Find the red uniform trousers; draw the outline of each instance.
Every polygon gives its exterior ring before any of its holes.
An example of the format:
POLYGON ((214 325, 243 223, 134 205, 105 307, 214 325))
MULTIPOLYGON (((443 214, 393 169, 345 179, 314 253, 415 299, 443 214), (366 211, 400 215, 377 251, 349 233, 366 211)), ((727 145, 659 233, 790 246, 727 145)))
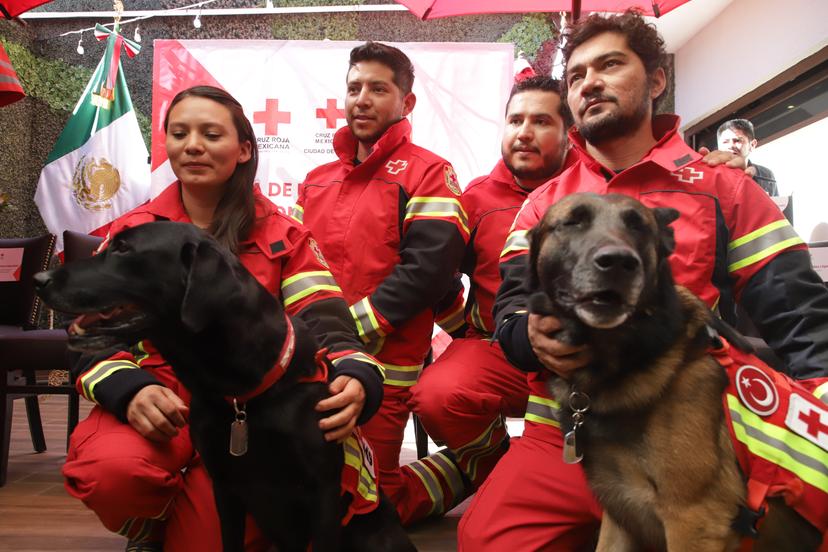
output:
POLYGON ((513 440, 509 449, 480 488, 460 521, 458 528, 459 552, 498 552, 508 550, 524 552, 552 552, 590 550, 594 544, 600 524, 601 509, 589 487, 582 467, 578 464, 565 464, 562 459, 563 436, 557 427, 526 421, 523 436, 513 440))
POLYGON ((458 468, 444 453, 439 452, 401 467, 399 459, 404 433, 410 411, 408 404, 411 396, 411 387, 385 385, 382 405, 375 415, 362 428, 363 435, 372 446, 379 475, 380 488, 395 506, 403 524, 408 525, 430 516, 443 514, 465 498, 465 486, 458 468))
POLYGON ((474 488, 480 487, 504 452, 503 442, 507 433, 502 417, 524 417, 529 391, 525 373, 512 366, 505 358, 498 343, 479 338, 466 338, 453 340, 438 360, 424 370, 418 383, 413 387, 410 405, 431 437, 444 442, 454 454, 457 462, 474 488))
MULTIPOLYGON (((165 443, 156 443, 147 439, 112 414, 96 406, 87 418, 80 423, 72 434, 67 458, 62 470, 67 492, 80 500, 97 515, 106 528, 135 541, 164 542, 165 549, 174 552, 196 550, 209 552, 222 550, 220 527, 209 476, 195 453, 187 426, 176 437, 165 443)), ((165 366, 151 370, 158 379, 188 403, 190 395, 175 378, 170 368, 165 366)), ((247 518, 246 550, 266 550, 269 546, 251 519, 247 518)))

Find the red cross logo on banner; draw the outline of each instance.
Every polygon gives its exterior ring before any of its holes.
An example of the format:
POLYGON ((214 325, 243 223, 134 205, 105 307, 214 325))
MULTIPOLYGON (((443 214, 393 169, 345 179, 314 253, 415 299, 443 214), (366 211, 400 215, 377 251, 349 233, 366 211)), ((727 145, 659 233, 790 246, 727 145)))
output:
POLYGON ((283 112, 278 110, 278 99, 267 99, 266 102, 265 110, 254 112, 254 118, 253 122, 256 124, 265 123, 265 135, 271 135, 278 136, 278 124, 283 123, 289 124, 291 120, 291 116, 290 112, 283 112))
POLYGON ((326 108, 316 108, 316 118, 326 120, 326 128, 331 129, 336 128, 337 120, 345 118, 345 111, 336 107, 336 99, 332 99, 328 98, 326 108))
POLYGON ((704 173, 689 166, 686 166, 680 170, 672 173, 679 181, 690 184, 704 177, 704 173))
POLYGON ((385 166, 389 174, 395 175, 406 169, 408 164, 407 160, 400 159, 393 161, 388 161, 385 166))
POLYGON ((794 432, 825 450, 828 450, 828 413, 816 399, 812 400, 793 392, 790 396, 790 400, 784 424, 794 432))

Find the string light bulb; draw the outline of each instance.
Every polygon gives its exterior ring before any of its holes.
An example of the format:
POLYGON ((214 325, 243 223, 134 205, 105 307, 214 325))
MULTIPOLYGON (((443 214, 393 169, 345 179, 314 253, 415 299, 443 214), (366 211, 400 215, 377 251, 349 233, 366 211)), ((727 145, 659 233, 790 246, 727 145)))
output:
POLYGON ((199 29, 201 28, 202 24, 200 17, 201 13, 199 8, 199 11, 195 18, 194 17, 193 24, 194 28, 199 29))
POLYGON ((79 55, 83 55, 85 51, 83 46, 82 43, 82 34, 81 34, 76 50, 79 55))
POLYGON ((133 38, 135 42, 141 42, 141 35, 139 31, 140 27, 139 25, 136 25, 133 38))
POLYGON ((272 0, 266 0, 266 8, 268 9, 272 9, 274 6, 272 0))

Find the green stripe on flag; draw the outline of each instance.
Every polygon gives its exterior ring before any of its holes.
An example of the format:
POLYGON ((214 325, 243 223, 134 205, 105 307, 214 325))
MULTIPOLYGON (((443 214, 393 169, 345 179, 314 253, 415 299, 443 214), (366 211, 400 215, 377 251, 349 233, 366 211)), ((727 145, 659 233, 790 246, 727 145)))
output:
MULTIPOLYGON (((92 104, 92 92, 98 92, 102 83, 106 77, 104 73, 104 58, 109 54, 110 46, 108 41, 107 53, 101 60, 60 136, 46 161, 46 165, 79 148, 89 140, 93 134, 106 127, 119 118, 133 109, 131 100, 124 75, 122 65, 119 65, 118 75, 112 103, 109 110, 97 107, 92 104)), ((110 37, 109 41, 114 41, 114 37, 110 37)))

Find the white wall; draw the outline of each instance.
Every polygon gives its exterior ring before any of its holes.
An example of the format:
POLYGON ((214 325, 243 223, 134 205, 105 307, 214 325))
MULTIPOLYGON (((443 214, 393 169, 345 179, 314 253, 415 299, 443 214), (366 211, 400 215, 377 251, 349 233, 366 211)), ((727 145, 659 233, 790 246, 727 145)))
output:
POLYGON ((714 19, 675 53, 676 92, 676 112, 682 117, 682 128, 686 128, 725 106, 828 44, 828 0, 735 0, 714 19))

